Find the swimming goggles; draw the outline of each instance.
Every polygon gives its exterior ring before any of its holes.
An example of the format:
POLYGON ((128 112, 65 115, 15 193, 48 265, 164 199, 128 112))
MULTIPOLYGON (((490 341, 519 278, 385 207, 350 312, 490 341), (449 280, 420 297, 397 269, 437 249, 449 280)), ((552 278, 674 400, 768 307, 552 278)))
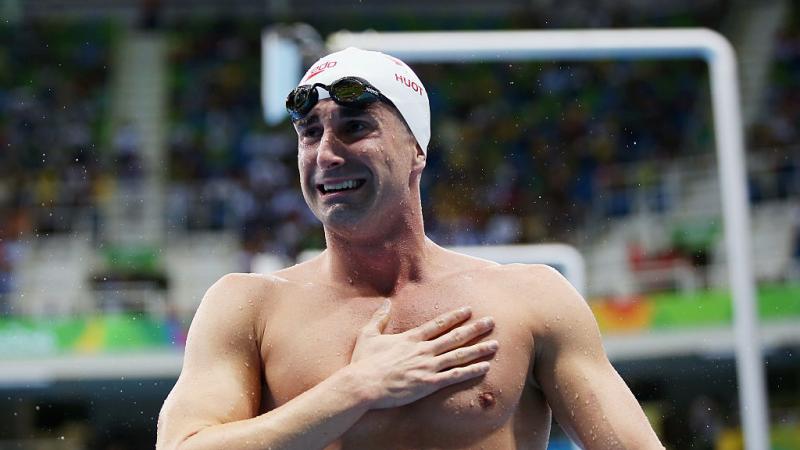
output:
POLYGON ((303 118, 315 106, 319 99, 317 87, 325 89, 336 103, 343 106, 359 108, 363 108, 376 101, 381 100, 393 106, 392 102, 377 89, 364 79, 352 76, 338 79, 328 85, 317 83, 310 85, 301 85, 292 90, 286 98, 286 108, 293 121, 303 118))

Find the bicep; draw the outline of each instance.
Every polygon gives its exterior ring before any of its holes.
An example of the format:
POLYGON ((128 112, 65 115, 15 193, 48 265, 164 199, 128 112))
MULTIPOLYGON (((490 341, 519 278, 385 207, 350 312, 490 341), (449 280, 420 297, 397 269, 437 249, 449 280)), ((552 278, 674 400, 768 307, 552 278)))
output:
POLYGON ((261 367, 253 320, 244 314, 245 310, 236 306, 241 299, 237 298, 238 284, 233 280, 222 279, 209 289, 196 313, 189 330, 181 374, 163 406, 159 420, 159 441, 177 443, 206 427, 256 417, 260 405, 261 367))
POLYGON ((553 308, 547 308, 542 318, 545 322, 544 331, 539 339, 543 348, 538 352, 534 368, 535 374, 556 419, 563 428, 586 448, 662 448, 635 397, 610 363, 606 355, 594 316, 583 298, 564 280, 557 276, 550 289, 553 308))
POLYGON ((577 356, 560 358, 552 364, 550 370, 540 370, 538 376, 547 400, 559 425, 574 439, 583 444, 583 448, 647 448, 641 444, 648 441, 643 438, 651 433, 651 428, 638 403, 622 379, 607 360, 577 356))

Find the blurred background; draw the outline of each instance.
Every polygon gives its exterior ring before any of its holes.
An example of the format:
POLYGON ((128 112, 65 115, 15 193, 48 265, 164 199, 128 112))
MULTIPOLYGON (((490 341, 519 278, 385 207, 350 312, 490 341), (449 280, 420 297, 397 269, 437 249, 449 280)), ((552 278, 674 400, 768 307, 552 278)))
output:
MULTIPOLYGON (((185 333, 204 291, 224 273, 280 267, 294 263, 302 251, 325 246, 321 226, 307 209, 298 188, 295 133, 288 122, 266 125, 261 100, 261 37, 263 30, 294 23, 293 38, 303 44, 305 63, 315 60, 326 36, 340 30, 394 31, 706 27, 722 33, 735 45, 739 63, 755 271, 769 404, 772 449, 800 449, 800 35, 800 0, 677 0, 662 3, 645 0, 346 1, 298 0, 1 0, 0 5, 0 449, 141 449, 154 447, 156 415, 179 373, 185 333)), ((742 449, 726 260, 707 65, 699 60, 592 61, 413 64, 430 93, 433 135, 421 188, 427 234, 442 245, 568 243, 583 253, 587 267, 587 299, 598 320, 612 361, 630 386, 669 449, 742 449)), ((554 427, 551 449, 570 448, 558 429, 554 427)))

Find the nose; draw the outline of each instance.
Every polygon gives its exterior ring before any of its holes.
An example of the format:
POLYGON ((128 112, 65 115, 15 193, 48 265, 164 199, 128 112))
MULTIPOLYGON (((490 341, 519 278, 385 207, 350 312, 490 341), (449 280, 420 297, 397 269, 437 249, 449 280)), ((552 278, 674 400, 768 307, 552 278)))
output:
POLYGON ((345 160, 342 155, 344 145, 330 128, 328 128, 324 131, 317 150, 317 166, 325 170, 333 168, 343 164, 345 160))

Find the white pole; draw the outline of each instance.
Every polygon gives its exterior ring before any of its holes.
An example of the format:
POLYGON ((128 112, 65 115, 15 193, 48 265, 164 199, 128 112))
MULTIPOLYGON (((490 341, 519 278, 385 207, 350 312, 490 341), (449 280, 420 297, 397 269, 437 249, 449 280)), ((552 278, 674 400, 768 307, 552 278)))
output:
POLYGON ((582 60, 631 58, 652 59, 681 58, 704 58, 710 68, 717 155, 721 186, 729 276, 733 296, 739 400, 746 445, 749 450, 768 450, 767 406, 755 300, 755 284, 751 264, 751 240, 744 165, 740 106, 734 53, 728 41, 716 32, 703 29, 629 29, 622 30, 536 31, 385 33, 370 32, 358 33, 336 33, 329 38, 328 45, 332 51, 352 46, 383 51, 402 58, 409 62, 446 62, 578 59, 582 60))
POLYGON ((712 102, 715 126, 715 138, 718 150, 718 163, 723 211, 730 283, 733 293, 735 334, 737 354, 736 360, 739 383, 739 402, 744 428, 746 449, 769 449, 768 412, 765 389, 763 358, 758 329, 758 312, 755 300, 756 292, 752 265, 751 232, 747 194, 740 104, 735 55, 729 43, 720 37, 709 62, 712 93, 712 102))

